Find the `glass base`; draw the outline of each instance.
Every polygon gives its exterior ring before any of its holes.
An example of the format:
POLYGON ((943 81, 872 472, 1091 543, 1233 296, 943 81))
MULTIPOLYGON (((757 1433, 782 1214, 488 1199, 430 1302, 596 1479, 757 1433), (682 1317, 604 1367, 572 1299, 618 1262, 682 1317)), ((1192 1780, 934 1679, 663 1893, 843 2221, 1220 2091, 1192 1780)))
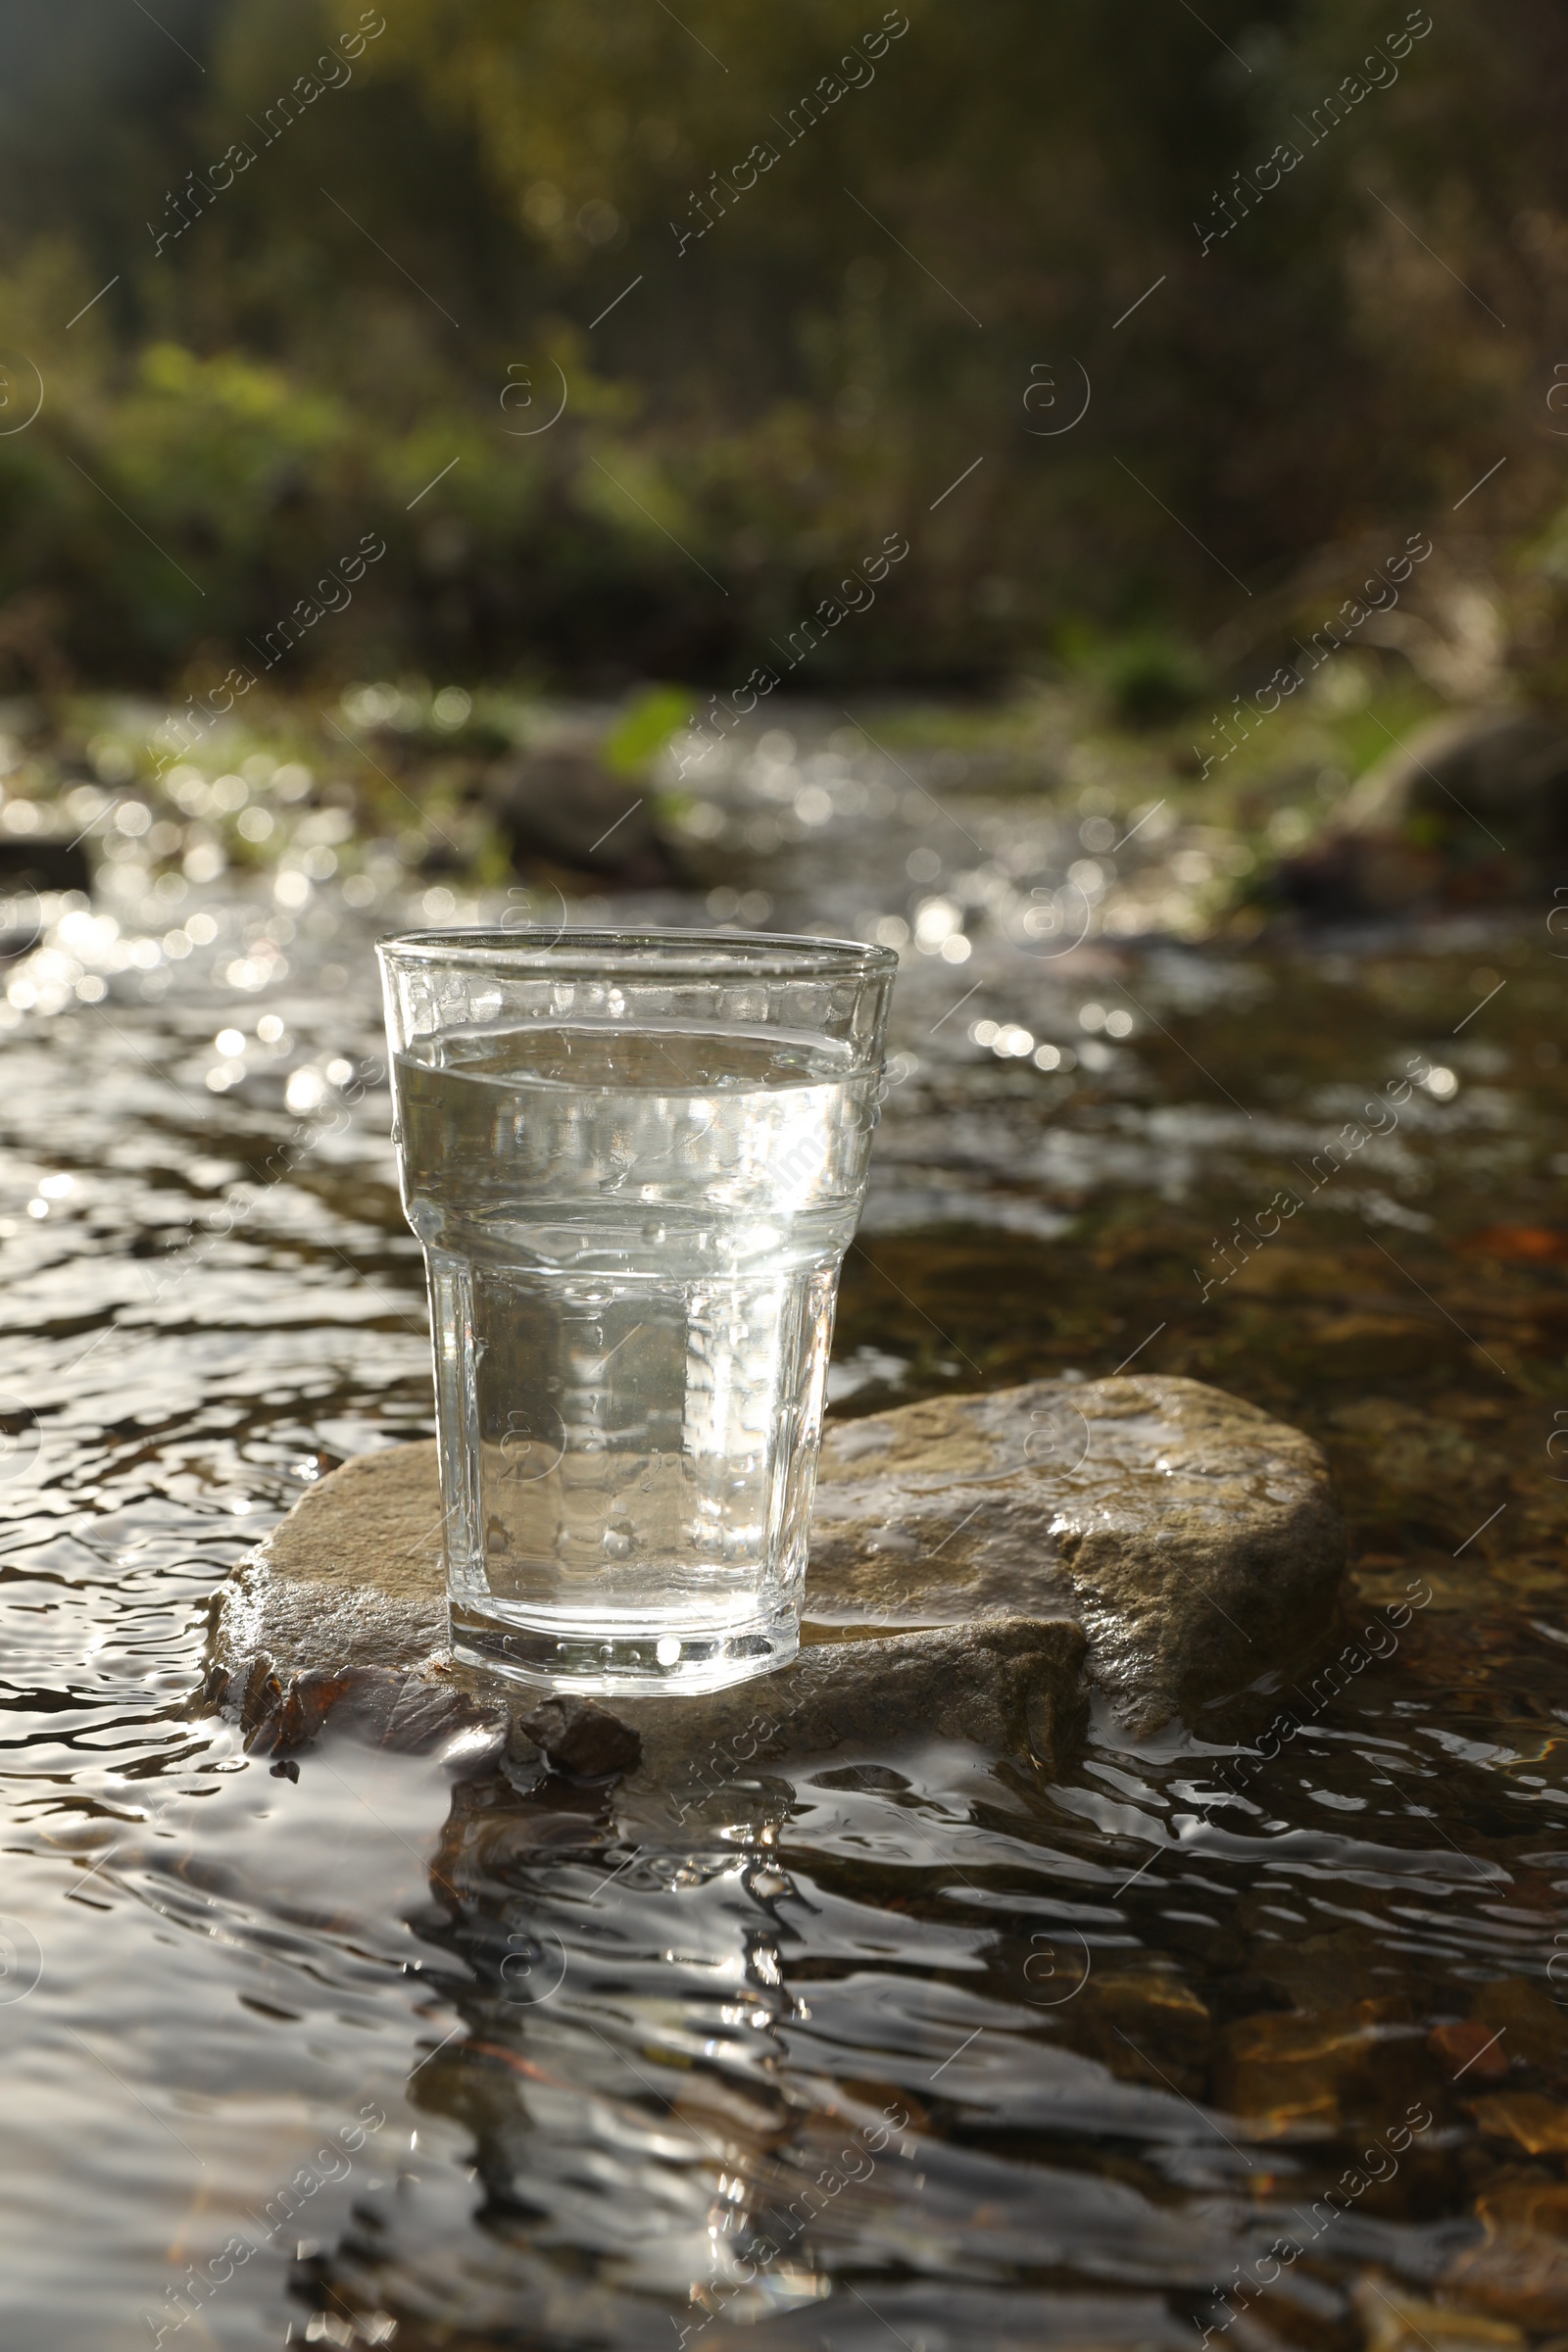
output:
POLYGON ((454 1655, 464 1663, 544 1690, 591 1695, 655 1696, 711 1691, 774 1671, 794 1659, 799 1649, 799 1615, 791 1608, 771 1619, 738 1626, 731 1622, 714 1629, 655 1627, 564 1635, 558 1625, 534 1626, 477 1610, 470 1601, 452 1599, 449 1609, 454 1655))

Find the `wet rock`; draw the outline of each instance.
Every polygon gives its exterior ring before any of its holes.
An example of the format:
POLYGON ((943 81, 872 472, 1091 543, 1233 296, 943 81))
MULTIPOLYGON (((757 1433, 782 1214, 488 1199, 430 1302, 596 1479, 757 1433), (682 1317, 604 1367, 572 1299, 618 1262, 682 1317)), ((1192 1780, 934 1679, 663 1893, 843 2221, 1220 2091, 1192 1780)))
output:
POLYGON ((676 1813, 798 1756, 840 1753, 865 1761, 912 1734, 962 1739, 1065 1770, 1076 1751, 1090 1689, 1098 1689, 1137 1733, 1302 1663, 1332 1628, 1345 1549, 1343 1525, 1316 1446, 1250 1405, 1189 1380, 1149 1376, 1073 1385, 1046 1382, 983 1396, 938 1399, 829 1428, 823 1443, 800 1658, 784 1671, 711 1694, 585 1705, 461 1674, 447 1654, 436 1447, 422 1443, 360 1457, 313 1488, 224 1590, 214 1630, 215 1676, 247 1722, 277 1718, 281 1745, 303 1737, 351 1692, 327 1690, 346 1667, 374 1668, 508 1705, 519 1749, 586 1779, 620 1773, 640 1802, 662 1792, 676 1813))
POLYGON ((638 1726, 642 1763, 622 1786, 619 1811, 648 1830, 769 1807, 747 1804, 748 1795, 766 1792, 771 1770, 810 1757, 872 1758, 919 1738, 964 1740, 998 1753, 1031 1757, 1051 1773, 1061 1773, 1076 1759, 1084 1726, 1083 1635, 1070 1621, 1010 1619, 987 1625, 810 1645, 787 1669, 724 1690, 688 1698, 615 1700, 616 1711, 638 1726))
POLYGON ((239 1661, 268 1656, 280 1676, 355 1664, 406 1669, 422 1664, 445 1649, 447 1634, 442 1544, 443 1518, 433 1444, 389 1448, 357 1457, 310 1489, 222 1593, 215 1651, 216 1664, 232 1675, 239 1661))
POLYGON ((981 1396, 933 1400, 829 1428, 822 1447, 805 1613, 808 1625, 906 1626, 1064 1613, 1087 1633, 1089 1675, 1130 1728, 1142 1732, 1280 1670, 1295 1671, 1330 1632, 1345 1560, 1345 1530, 1321 1452, 1309 1439, 1239 1399, 1189 1379, 1152 1376, 1072 1384, 1046 1382, 981 1396))
POLYGON ((533 749, 491 769, 485 793, 519 873, 540 859, 571 871, 599 876, 628 887, 655 887, 680 880, 678 862, 658 828, 647 792, 609 773, 591 746, 565 742, 533 749))
POLYGON ((515 1729, 544 1755, 553 1768, 582 1780, 595 1780, 622 1774, 638 1763, 642 1743, 637 1730, 595 1700, 552 1695, 518 1722, 515 1729))
POLYGON ((336 1730, 349 1731, 366 1742, 412 1754, 427 1753, 464 1731, 496 1721, 497 1711, 466 1690, 435 1679, 369 1665, 305 1672, 283 1687, 269 1657, 252 1661, 239 1710, 248 1749, 288 1756, 310 1746, 330 1716, 336 1730))
POLYGON ((1526 895, 1548 869, 1554 877, 1568 850, 1568 729, 1552 716, 1526 710, 1458 713, 1437 720, 1395 747, 1362 777, 1328 833, 1308 850, 1282 861, 1274 877, 1275 892, 1288 906, 1311 917, 1341 919, 1388 914, 1424 905, 1485 903, 1526 895))

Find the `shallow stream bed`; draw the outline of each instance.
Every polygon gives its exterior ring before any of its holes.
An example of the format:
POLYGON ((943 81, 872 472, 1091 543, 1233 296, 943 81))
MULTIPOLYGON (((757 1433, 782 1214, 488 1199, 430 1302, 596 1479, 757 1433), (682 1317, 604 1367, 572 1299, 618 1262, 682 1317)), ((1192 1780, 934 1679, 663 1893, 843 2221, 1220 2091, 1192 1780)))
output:
POLYGON ((456 893, 219 883, 182 901, 60 908, 40 951, 11 963, 0 1049, 5 1805, 0 1958, 0 2341, 12 2352, 370 2343, 426 2347, 949 2347, 1452 2346, 1568 2343, 1568 1148, 1561 943, 1540 916, 1208 950, 1151 927, 1195 851, 1154 828, 1117 876, 1105 819, 992 798, 959 760, 852 746, 800 722, 705 783, 707 848, 731 880, 613 902, 616 917, 877 933, 906 949, 870 1205, 840 1298, 834 1409, 1129 1365, 1214 1381, 1311 1430, 1329 1451, 1352 1525, 1351 1633, 1337 1672, 1268 1693, 1276 1724, 1249 1748, 1175 1732, 1133 1751, 1103 1722, 1072 1786, 912 1735, 898 1755, 774 1781, 739 1819, 710 1817, 682 1849, 619 1847, 589 1795, 522 1798, 483 1760, 401 1758, 331 1740, 280 1771, 199 1707, 208 1601, 231 1565, 326 1467, 432 1428, 421 1268, 396 1198, 370 948, 378 932, 466 911, 456 893), (1146 878, 1145 917, 1106 924, 1129 870, 1146 878))

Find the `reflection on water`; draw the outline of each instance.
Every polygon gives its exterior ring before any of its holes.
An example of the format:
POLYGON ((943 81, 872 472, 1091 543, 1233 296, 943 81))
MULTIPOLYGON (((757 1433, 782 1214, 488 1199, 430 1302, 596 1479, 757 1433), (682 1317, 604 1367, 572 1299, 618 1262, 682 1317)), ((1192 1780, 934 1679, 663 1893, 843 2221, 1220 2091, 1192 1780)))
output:
MULTIPOLYGON (((419 1258, 397 1209, 368 946, 412 906, 318 888, 280 932, 273 899, 215 889, 168 952, 163 914, 122 896, 113 943, 74 909, 10 971, 4 1122, 7 1856, 0 1934, 6 2352, 317 2343, 728 2347, 1039 2346, 1542 2344, 1568 2328, 1568 1780, 1561 1763, 1567 1309, 1558 971, 1544 925, 1203 954, 1095 919, 1079 947, 1053 934, 1084 844, 926 756, 786 752, 775 735, 765 758, 702 787, 734 853, 733 888, 627 902, 627 915, 820 926, 907 938, 870 1215, 846 1269, 834 1382, 847 1410, 981 1382, 1138 1366, 1217 1380, 1312 1428, 1333 1457, 1355 1528, 1357 1641, 1331 1682, 1274 1691, 1274 1727, 1245 1758, 1172 1732, 1130 1752, 1105 1722, 1071 1786, 1046 1788, 1021 1764, 935 1743, 779 1777, 679 1847, 626 1845, 592 1788, 516 1784, 483 1751, 416 1759, 335 1740, 280 1769, 196 1708, 208 1595, 305 1483, 347 1454, 431 1428, 419 1258)), ((1150 827, 1138 902, 1158 912, 1192 848, 1150 827)))

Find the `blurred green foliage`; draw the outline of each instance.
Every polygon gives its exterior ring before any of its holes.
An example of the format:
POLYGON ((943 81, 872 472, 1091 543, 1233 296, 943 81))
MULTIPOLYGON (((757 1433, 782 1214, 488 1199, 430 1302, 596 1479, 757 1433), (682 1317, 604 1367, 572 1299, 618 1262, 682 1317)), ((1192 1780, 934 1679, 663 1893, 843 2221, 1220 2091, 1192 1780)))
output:
POLYGON ((1103 688, 1121 717, 1155 722, 1202 688, 1202 666, 1269 668, 1315 601, 1348 593, 1338 571, 1417 525, 1433 533, 1448 576, 1491 584, 1518 669, 1552 691, 1567 685, 1560 551, 1568 284, 1568 21, 1551 0, 1443 0, 1402 53, 1403 0, 1215 0, 1202 17, 1163 0, 991 0, 984 10, 822 0, 764 14, 727 0, 168 0, 154 21, 112 0, 10 0, 0 42, 0 675, 158 681, 240 660, 367 531, 386 540, 387 557, 292 653, 287 680, 406 670, 613 686, 649 675, 736 682, 889 530, 912 548, 883 591, 816 649, 798 683, 824 689, 847 677, 955 684, 1051 666, 1076 625, 1109 645, 1103 688), (1289 137, 1302 159, 1271 188, 1261 165, 1289 137), (1471 504, 1454 505, 1502 452, 1509 465, 1471 504))
POLYGON ((600 758, 612 773, 631 777, 644 775, 650 763, 692 715, 692 697, 681 688, 654 688, 635 698, 619 717, 600 747, 600 758))

